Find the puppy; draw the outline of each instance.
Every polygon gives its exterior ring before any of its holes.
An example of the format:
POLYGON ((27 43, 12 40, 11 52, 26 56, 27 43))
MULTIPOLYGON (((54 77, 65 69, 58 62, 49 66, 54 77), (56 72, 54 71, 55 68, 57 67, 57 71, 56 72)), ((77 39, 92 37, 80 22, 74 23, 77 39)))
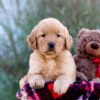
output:
POLYGON ((69 50, 72 44, 72 38, 69 34, 67 29, 61 22, 56 19, 52 18, 46 18, 38 23, 38 24, 32 31, 27 38, 28 43, 29 45, 34 51, 30 56, 29 64, 29 68, 28 72, 26 76, 20 80, 20 88, 22 88, 26 81, 31 85, 29 86, 36 88, 40 88, 44 87, 45 82, 48 81, 54 81, 54 92, 60 94, 62 94, 66 92, 70 84, 74 82, 76 77, 76 67, 72 56, 69 50))

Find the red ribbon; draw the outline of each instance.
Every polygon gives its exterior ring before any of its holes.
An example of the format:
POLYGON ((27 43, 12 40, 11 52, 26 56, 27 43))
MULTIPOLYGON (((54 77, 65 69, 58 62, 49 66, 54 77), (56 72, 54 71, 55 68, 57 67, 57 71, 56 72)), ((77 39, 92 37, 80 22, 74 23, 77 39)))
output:
POLYGON ((97 77, 100 78, 100 58, 94 58, 93 61, 94 63, 98 64, 98 66, 96 74, 97 77))

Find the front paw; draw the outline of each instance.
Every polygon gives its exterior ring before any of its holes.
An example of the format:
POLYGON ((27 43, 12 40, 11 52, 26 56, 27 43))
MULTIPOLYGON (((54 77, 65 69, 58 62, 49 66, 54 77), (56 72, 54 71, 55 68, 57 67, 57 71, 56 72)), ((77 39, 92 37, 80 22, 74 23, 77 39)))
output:
POLYGON ((100 83, 100 78, 96 78, 91 80, 93 81, 91 82, 100 83))
POLYGON ((54 83, 54 92, 60 94, 64 94, 67 90, 70 84, 69 85, 68 81, 64 80, 56 80, 54 83))
POLYGON ((43 88, 45 84, 45 83, 44 79, 40 78, 35 78, 37 79, 32 79, 28 81, 31 87, 34 88, 38 89, 39 88, 43 88))
POLYGON ((20 89, 24 89, 23 88, 25 84, 24 78, 23 78, 19 81, 20 89))

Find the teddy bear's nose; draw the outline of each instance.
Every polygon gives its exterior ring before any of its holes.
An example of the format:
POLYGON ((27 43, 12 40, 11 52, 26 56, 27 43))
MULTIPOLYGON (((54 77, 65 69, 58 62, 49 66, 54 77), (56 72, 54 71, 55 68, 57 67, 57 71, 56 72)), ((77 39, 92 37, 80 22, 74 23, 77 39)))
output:
POLYGON ((91 46, 92 49, 98 49, 99 47, 100 46, 96 43, 92 43, 91 46))

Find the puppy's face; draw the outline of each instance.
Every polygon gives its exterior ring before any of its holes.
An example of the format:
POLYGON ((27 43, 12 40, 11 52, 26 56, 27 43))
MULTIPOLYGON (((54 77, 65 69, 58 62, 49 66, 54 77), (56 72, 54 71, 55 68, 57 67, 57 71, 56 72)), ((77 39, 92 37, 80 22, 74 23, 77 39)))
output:
POLYGON ((50 18, 49 18, 42 20, 33 30, 29 36, 28 37, 28 42, 31 47, 36 49, 42 54, 46 56, 51 56, 53 57, 57 55, 61 52, 66 49, 70 49, 72 43, 72 39, 68 32, 68 31, 58 20, 50 18))
POLYGON ((40 36, 37 37, 37 41, 38 49, 42 54, 49 56, 55 56, 56 55, 65 49, 65 37, 63 36, 59 33, 50 33, 44 34, 46 33, 41 33, 40 36))

